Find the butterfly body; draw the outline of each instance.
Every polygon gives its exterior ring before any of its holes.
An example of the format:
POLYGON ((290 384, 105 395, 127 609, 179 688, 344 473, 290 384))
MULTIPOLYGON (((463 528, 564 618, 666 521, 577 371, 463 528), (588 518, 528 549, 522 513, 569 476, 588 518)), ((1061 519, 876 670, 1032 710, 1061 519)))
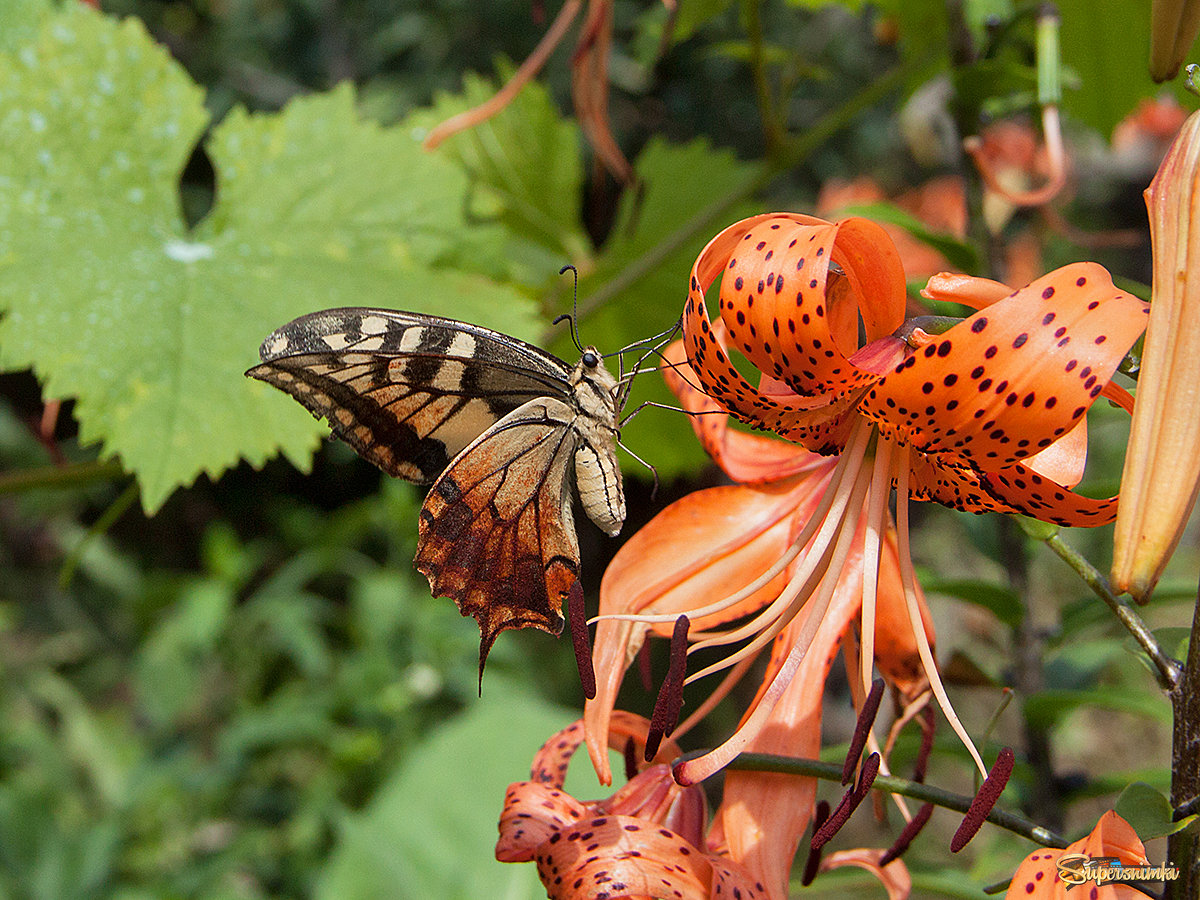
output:
POLYGON ((618 533, 626 514, 616 448, 623 393, 594 348, 587 348, 576 367, 509 335, 443 317, 376 309, 334 309, 302 316, 271 334, 260 347, 261 364, 246 372, 291 394, 366 459, 392 475, 418 483, 433 483, 420 514, 416 566, 429 580, 435 595, 452 597, 464 615, 475 615, 481 626, 481 666, 495 637, 506 628, 533 626, 557 635, 562 630, 561 606, 578 579, 579 555, 572 508, 576 488, 587 516, 609 535, 618 533))

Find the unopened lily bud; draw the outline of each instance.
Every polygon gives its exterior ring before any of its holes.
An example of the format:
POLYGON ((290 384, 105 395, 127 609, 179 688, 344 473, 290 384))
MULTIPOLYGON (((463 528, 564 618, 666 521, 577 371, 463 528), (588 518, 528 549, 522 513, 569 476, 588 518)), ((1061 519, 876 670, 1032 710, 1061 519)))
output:
POLYGON ((1155 585, 1182 534, 1200 487, 1200 361, 1200 192, 1196 189, 1200 172, 1200 114, 1192 114, 1183 127, 1145 194, 1149 213, 1153 253, 1153 295, 1122 482, 1122 493, 1116 523, 1112 577, 1114 587, 1144 601, 1155 585))

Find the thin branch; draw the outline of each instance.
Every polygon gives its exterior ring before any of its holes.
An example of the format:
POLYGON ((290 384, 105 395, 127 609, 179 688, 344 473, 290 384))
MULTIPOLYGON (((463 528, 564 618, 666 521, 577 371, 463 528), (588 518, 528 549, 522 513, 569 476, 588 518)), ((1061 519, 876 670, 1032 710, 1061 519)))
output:
POLYGON ((1058 531, 1047 536, 1038 535, 1049 548, 1075 571, 1081 578, 1108 606, 1145 652, 1155 668, 1160 686, 1167 691, 1174 690, 1182 675, 1180 663, 1166 654, 1146 624, 1129 604, 1120 600, 1113 591, 1104 575, 1076 550, 1064 541, 1058 531))
MULTIPOLYGON (((840 782, 842 777, 842 766, 838 763, 827 763, 812 759, 753 753, 743 753, 730 763, 728 768, 749 771, 763 771, 807 776, 840 782)), ((873 789, 883 790, 964 813, 970 808, 974 797, 955 793, 931 786, 890 775, 879 774, 874 780, 873 789)), ((1043 846, 1064 848, 1069 844, 1062 836, 1019 815, 994 808, 986 818, 988 822, 1027 838, 1043 846)))
POLYGON ((61 466, 51 466, 5 473, 0 476, 0 495, 18 493, 41 488, 65 489, 98 482, 110 481, 123 477, 125 473, 119 461, 112 459, 105 461, 93 461, 61 466))

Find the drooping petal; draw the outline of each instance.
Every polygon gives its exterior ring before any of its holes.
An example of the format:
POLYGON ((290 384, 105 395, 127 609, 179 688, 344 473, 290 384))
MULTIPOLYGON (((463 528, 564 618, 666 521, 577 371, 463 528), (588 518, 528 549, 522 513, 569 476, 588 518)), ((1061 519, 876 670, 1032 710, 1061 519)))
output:
MULTIPOLYGON (((921 660, 907 612, 898 556, 897 536, 894 527, 889 526, 881 546, 879 573, 876 598, 874 654, 877 668, 909 703, 929 688, 929 684, 921 660)), ((917 582, 915 586, 918 605, 927 639, 931 647, 935 645, 935 630, 921 586, 917 582)))
POLYGON ((934 456, 913 455, 911 462, 910 498, 920 500, 931 500, 961 511, 976 513, 992 512, 1022 514, 1064 526, 1094 526, 1106 524, 1115 518, 1119 497, 1092 498, 1076 493, 1063 484, 1040 474, 1029 465, 1018 464, 993 473, 984 473, 950 455, 934 456))
POLYGON ((1073 428, 1104 388, 1121 359, 1145 327, 1147 303, 1117 290, 1104 268, 1087 262, 1065 266, 968 318, 912 356, 868 391, 859 408, 886 433, 896 434, 921 452, 961 457, 983 472, 996 472, 1031 458, 1073 428))
POLYGON ((1190 116, 1145 194, 1150 216, 1153 256, 1153 299, 1139 378, 1139 399, 1134 411, 1122 482, 1124 494, 1114 538, 1113 582, 1115 587, 1144 600, 1157 581, 1182 534, 1200 489, 1200 414, 1200 276, 1194 272, 1200 261, 1200 191, 1196 191, 1200 168, 1200 115, 1190 116))
MULTIPOLYGON (((1015 872, 1006 895, 1006 900, 1068 900, 1076 895, 1067 890, 1085 886, 1065 884, 1059 875, 1058 861, 1068 856, 1080 855, 1085 858, 1117 857, 1123 864, 1139 866, 1148 864, 1144 846, 1132 828, 1123 818, 1110 810, 1104 814, 1090 834, 1062 849, 1041 848, 1028 855, 1015 872)), ((1129 885, 1115 884, 1097 885, 1093 880, 1086 883, 1087 892, 1084 896, 1098 900, 1134 900, 1146 896, 1129 885)))
MULTIPOLYGON (((793 478, 756 488, 734 485, 711 488, 689 494, 664 509, 622 546, 605 571, 600 592, 600 615, 626 613, 676 615, 689 612, 751 584, 780 558, 790 542, 792 517, 816 506, 832 464, 826 463, 825 477, 793 478)), ((613 708, 625 672, 651 627, 662 636, 670 635, 672 624, 650 625, 602 618, 597 624, 593 648, 593 663, 597 676, 597 696, 584 705, 590 755, 603 784, 610 776, 605 748, 609 729, 608 714, 613 708)), ((693 629, 709 628, 753 612, 776 598, 787 576, 782 572, 726 612, 697 619, 693 629)))

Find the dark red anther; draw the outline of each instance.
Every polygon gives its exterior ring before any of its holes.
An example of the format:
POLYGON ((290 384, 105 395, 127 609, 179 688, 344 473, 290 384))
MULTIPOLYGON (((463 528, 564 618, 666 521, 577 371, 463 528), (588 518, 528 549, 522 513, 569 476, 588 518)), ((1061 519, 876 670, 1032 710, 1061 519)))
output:
POLYGON ((632 780, 638 773, 638 762, 636 756, 636 746, 632 737, 627 738, 623 748, 624 766, 625 770, 626 780, 632 780))
POLYGON ((951 851, 957 853, 974 837, 999 798, 1012 773, 1015 757, 1011 748, 1005 747, 999 752, 996 762, 992 767, 954 835, 950 844, 951 851))
POLYGON ((874 752, 864 760, 857 783, 846 792, 838 806, 821 828, 814 833, 811 844, 812 848, 819 848, 829 841, 844 825, 854 811, 867 795, 880 768, 881 758, 879 753, 874 752))
POLYGON ((652 662, 650 650, 650 642, 644 640, 638 652, 637 657, 638 674, 643 688, 647 693, 651 691, 653 687, 652 670, 652 662))
POLYGON ((682 705, 682 693, 686 672, 687 635, 690 622, 686 615, 681 615, 676 620, 672 637, 668 671, 660 689, 652 715, 643 758, 649 762, 655 757, 664 736, 675 729, 682 705))
POLYGON ((927 764, 932 752, 936 721, 932 706, 926 706, 921 715, 922 741, 915 762, 912 780, 917 783, 923 783, 926 773, 927 764))
MULTIPOLYGON (((810 885, 818 873, 823 849, 810 847, 801 882, 802 886, 810 885)), ((828 801, 822 800, 817 803, 814 813, 813 822, 813 829, 814 835, 829 818, 830 808, 828 801)))
POLYGON ((911 821, 907 823, 897 839, 893 844, 883 855, 878 862, 881 867, 900 857, 906 851, 913 840, 918 835, 930 818, 934 808, 934 803, 925 803, 911 821))
POLYGON ((590 700, 595 698, 597 692, 596 679, 592 661, 591 650, 585 610, 583 590, 578 581, 574 581, 570 589, 568 599, 568 621, 581 684, 585 697, 590 700))
POLYGON ((875 678, 868 695, 859 714, 844 765, 841 784, 847 785, 852 782, 857 765, 878 711, 884 688, 883 678, 875 678))

